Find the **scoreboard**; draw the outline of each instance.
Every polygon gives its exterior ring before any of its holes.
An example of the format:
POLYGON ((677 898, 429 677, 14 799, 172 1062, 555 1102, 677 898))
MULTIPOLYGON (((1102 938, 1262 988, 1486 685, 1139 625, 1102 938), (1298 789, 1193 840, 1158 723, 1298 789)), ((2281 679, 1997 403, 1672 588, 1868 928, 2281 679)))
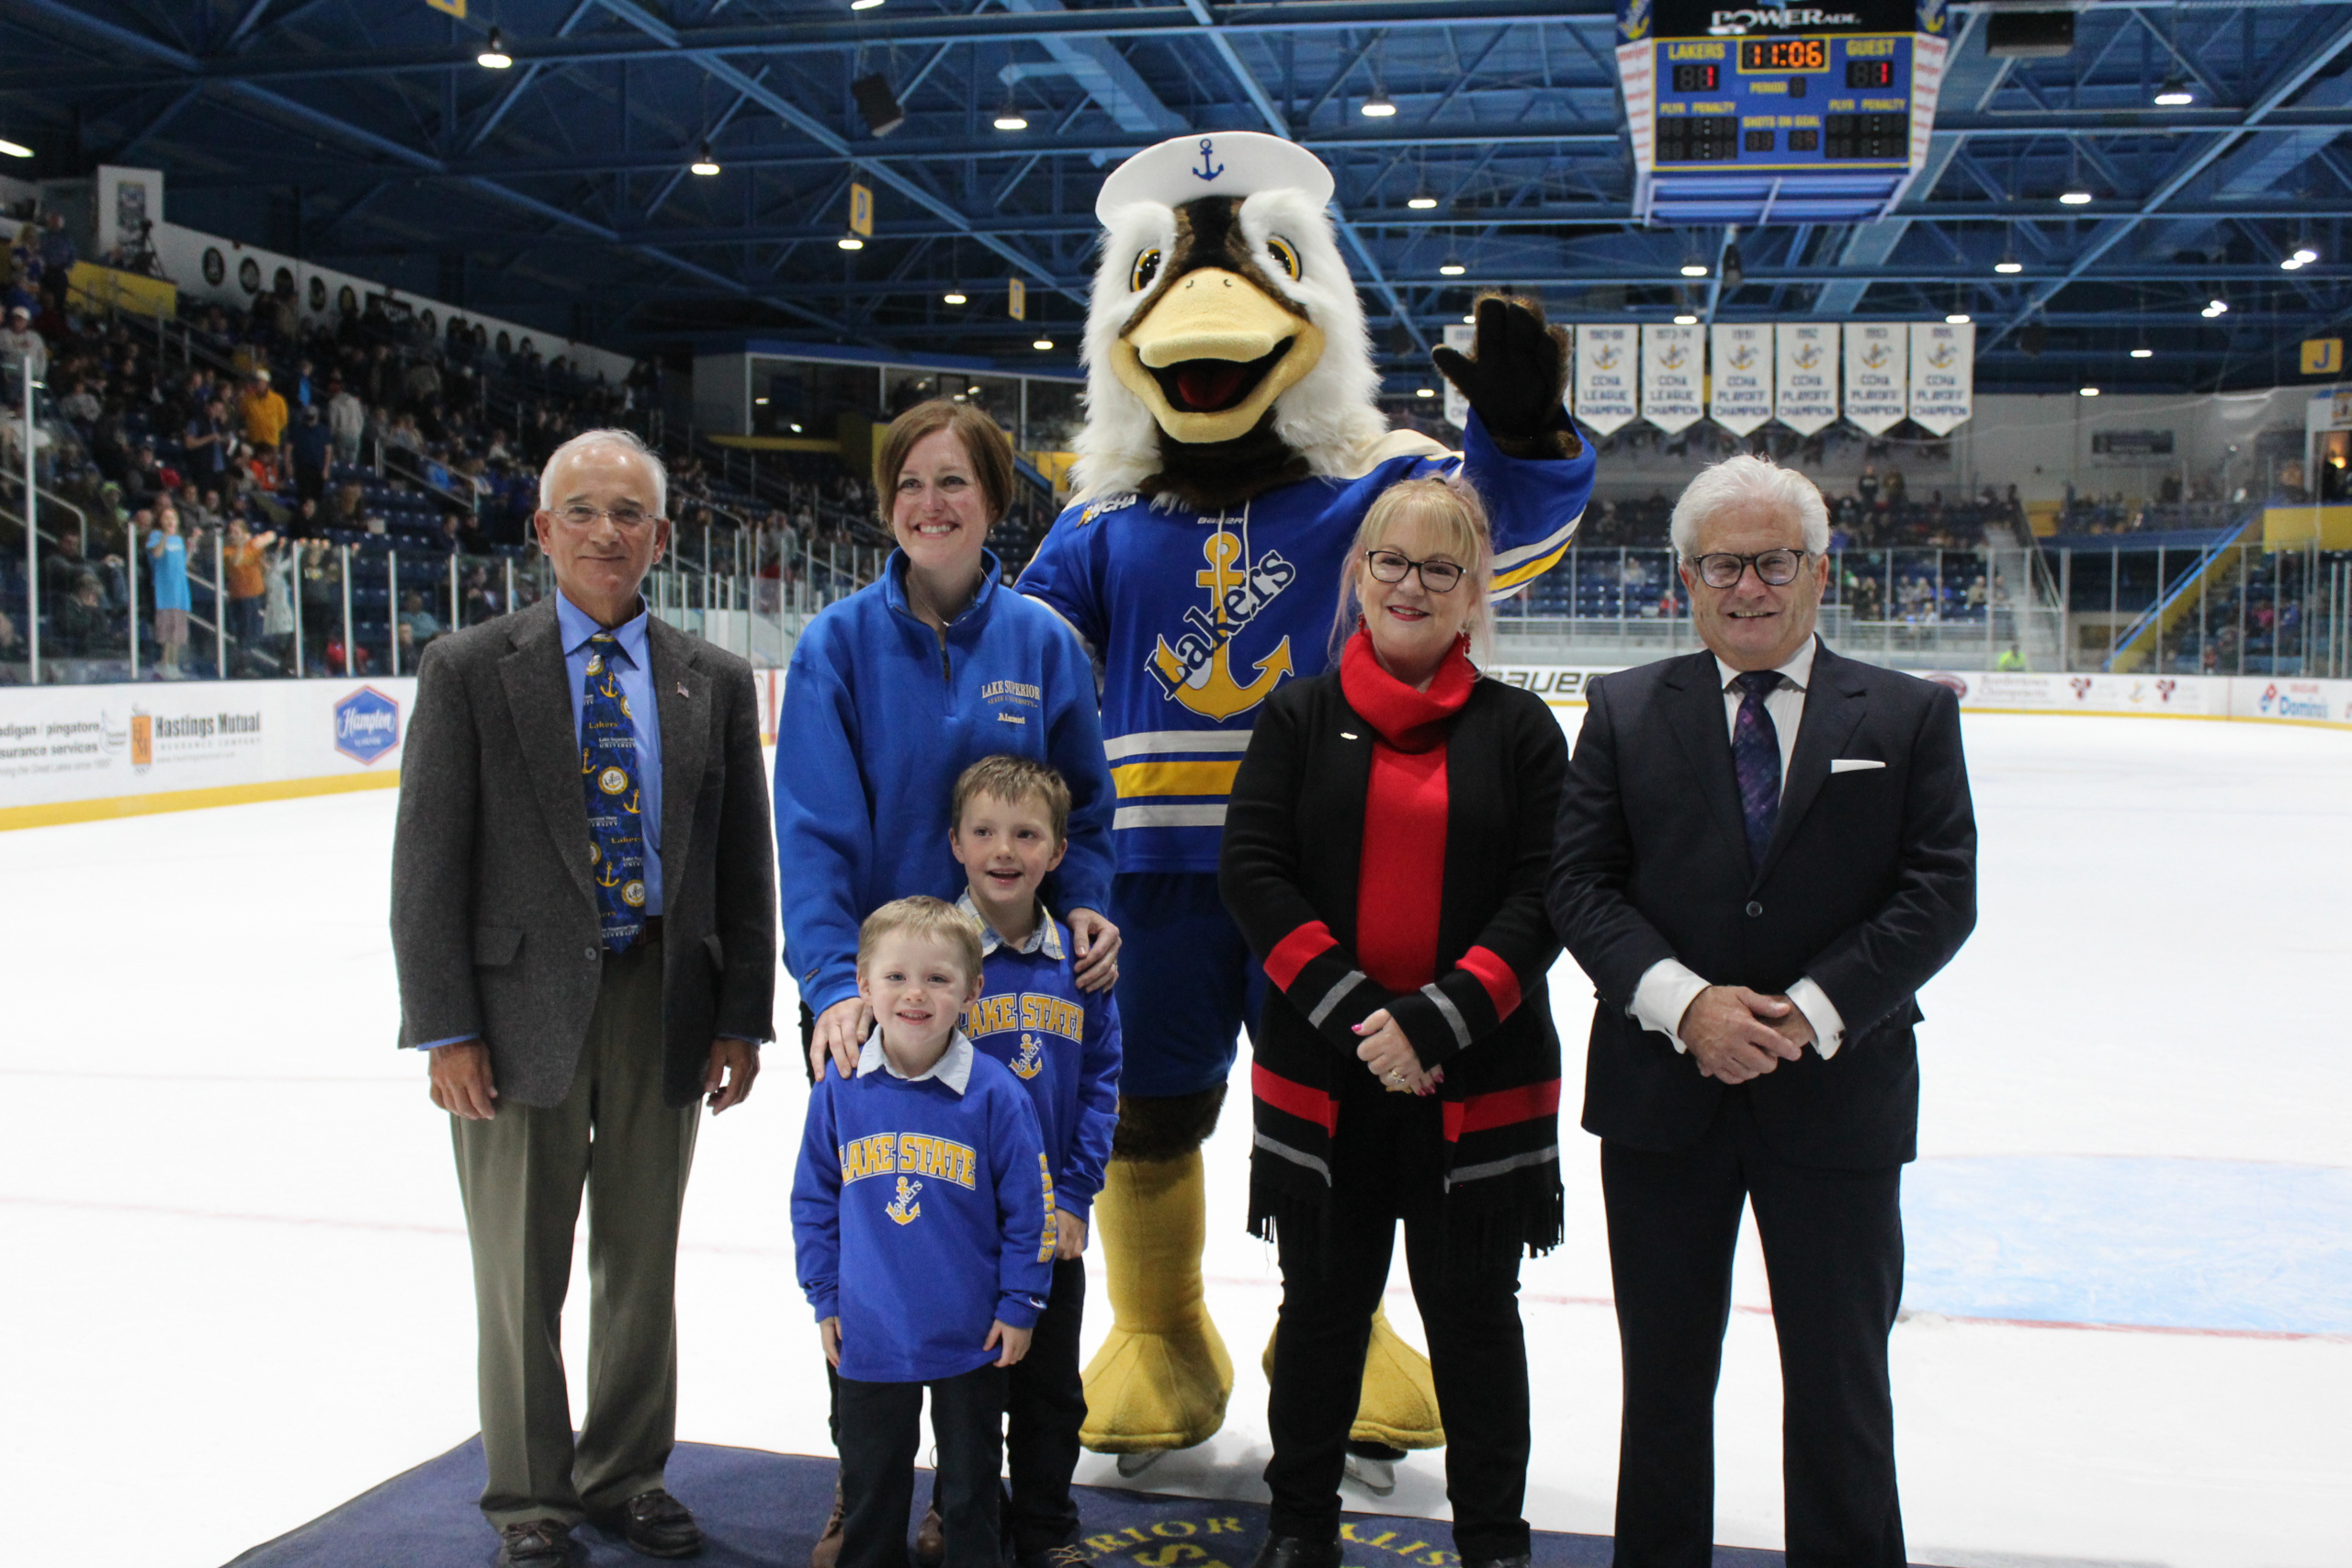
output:
POLYGON ((1636 208, 1647 222, 1852 222, 1882 217, 1898 200, 1925 159, 1947 49, 1942 0, 1848 0, 1843 4, 1722 9, 1700 0, 1621 0, 1618 57, 1639 182, 1636 208))

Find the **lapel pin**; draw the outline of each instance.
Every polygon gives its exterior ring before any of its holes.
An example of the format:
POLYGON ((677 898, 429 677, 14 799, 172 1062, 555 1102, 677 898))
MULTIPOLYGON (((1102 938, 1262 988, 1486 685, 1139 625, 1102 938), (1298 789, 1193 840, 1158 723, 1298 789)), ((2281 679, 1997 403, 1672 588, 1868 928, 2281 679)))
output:
POLYGON ((684 683, 679 682, 675 686, 677 695, 683 699, 690 700, 691 694, 684 683))

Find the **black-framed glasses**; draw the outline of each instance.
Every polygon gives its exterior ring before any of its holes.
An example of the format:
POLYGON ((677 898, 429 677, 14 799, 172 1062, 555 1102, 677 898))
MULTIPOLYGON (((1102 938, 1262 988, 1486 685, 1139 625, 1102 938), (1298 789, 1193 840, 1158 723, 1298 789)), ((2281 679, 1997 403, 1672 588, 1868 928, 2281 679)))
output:
POLYGON ((1409 572, 1418 571, 1424 589, 1433 593, 1448 593, 1461 581, 1464 569, 1452 562, 1442 560, 1415 560, 1395 550, 1376 549, 1367 553, 1366 563, 1372 574, 1378 581, 1391 584, 1402 582, 1409 572))
POLYGON ((1748 567, 1753 566, 1760 581, 1770 586, 1785 586, 1795 581, 1808 550, 1780 548, 1751 554, 1719 552, 1698 556, 1692 564, 1701 581, 1713 589, 1729 589, 1736 585, 1748 567))

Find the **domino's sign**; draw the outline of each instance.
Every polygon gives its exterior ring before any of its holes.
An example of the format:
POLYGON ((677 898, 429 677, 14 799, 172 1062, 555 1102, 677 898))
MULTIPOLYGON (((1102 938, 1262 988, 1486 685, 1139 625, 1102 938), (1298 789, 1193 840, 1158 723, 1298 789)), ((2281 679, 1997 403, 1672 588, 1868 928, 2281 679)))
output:
POLYGON ((371 765, 400 745, 400 705, 396 700, 371 687, 361 687, 338 702, 333 711, 334 750, 364 764, 371 765))

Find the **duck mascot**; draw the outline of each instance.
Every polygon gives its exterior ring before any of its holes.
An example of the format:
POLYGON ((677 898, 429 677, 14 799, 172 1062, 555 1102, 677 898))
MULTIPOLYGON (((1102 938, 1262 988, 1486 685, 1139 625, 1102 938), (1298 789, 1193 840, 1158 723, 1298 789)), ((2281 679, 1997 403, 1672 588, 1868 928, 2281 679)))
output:
MULTIPOLYGON (((1272 135, 1229 132, 1172 140, 1136 154, 1108 175, 1095 208, 1105 232, 1086 327, 1087 421, 1076 443, 1075 493, 1019 581, 1021 591, 1057 612, 1086 643, 1101 671, 1103 728, 1115 785, 1118 867, 1109 913, 1125 935, 1116 993, 1125 1040, 1119 1121, 1098 1214, 1114 1325, 1085 1372, 1084 1444, 1134 1473, 1161 1453, 1203 1443, 1221 1427, 1233 1378, 1230 1358, 1205 1308, 1201 1265, 1206 1224, 1202 1145, 1216 1125, 1243 1026, 1253 1026, 1268 978, 1219 900, 1216 874, 1225 803, 1259 707, 1281 682, 1325 670, 1343 569, 1361 520, 1384 488, 1408 479, 1464 475, 1480 492, 1496 536, 1492 592, 1510 593, 1560 560, 1581 518, 1596 465, 1563 407, 1566 339, 1530 300, 1481 299, 1471 355, 1438 349, 1435 362, 1471 404, 1462 454, 1385 423, 1363 315, 1327 213, 1333 175, 1308 152, 1272 135)), ((1351 1451, 1376 1490, 1401 1450, 1443 1443, 1430 1366, 1377 1315, 1351 1451)))

